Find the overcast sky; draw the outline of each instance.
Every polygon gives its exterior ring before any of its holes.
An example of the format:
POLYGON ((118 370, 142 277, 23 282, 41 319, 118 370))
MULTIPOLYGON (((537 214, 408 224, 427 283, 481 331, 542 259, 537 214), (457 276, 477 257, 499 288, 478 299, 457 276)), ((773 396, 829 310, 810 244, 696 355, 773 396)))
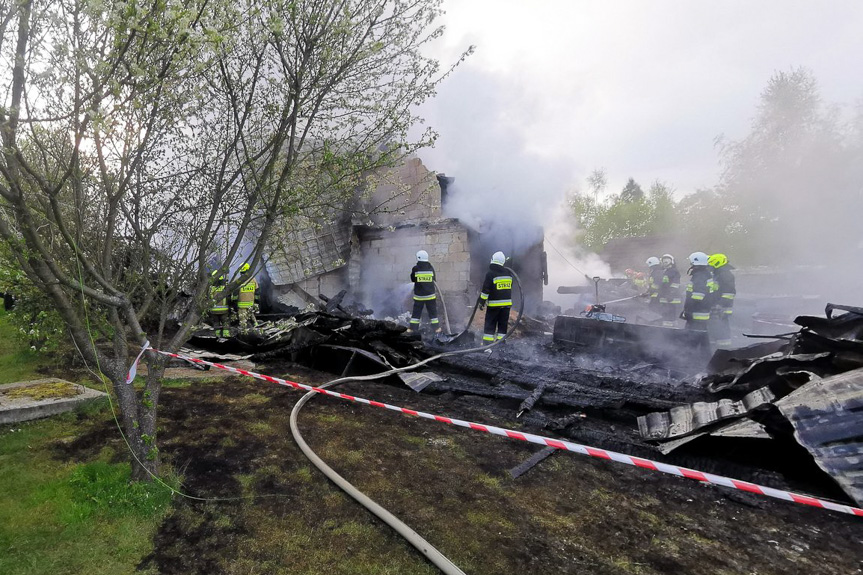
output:
POLYGON ((424 106, 421 113, 441 134, 436 148, 420 154, 428 168, 455 176, 462 184, 522 195, 529 184, 539 200, 550 200, 584 180, 593 168, 605 167, 611 191, 619 191, 628 177, 634 177, 646 190, 657 177, 684 193, 716 184, 719 171, 714 141, 721 133, 733 140, 745 136, 760 95, 772 73, 802 66, 811 70, 818 80, 825 101, 851 107, 863 98, 863 0, 802 1, 570 0, 445 0, 447 33, 434 49, 443 63, 453 61, 469 44, 477 50, 441 87, 437 98, 424 106))

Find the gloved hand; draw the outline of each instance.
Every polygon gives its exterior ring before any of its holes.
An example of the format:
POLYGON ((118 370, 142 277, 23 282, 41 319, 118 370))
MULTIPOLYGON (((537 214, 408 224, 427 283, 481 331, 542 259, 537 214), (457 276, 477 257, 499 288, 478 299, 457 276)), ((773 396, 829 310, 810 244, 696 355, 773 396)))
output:
POLYGON ((486 301, 484 300, 480 300, 479 304, 479 308, 480 310, 484 310, 486 306, 486 301))

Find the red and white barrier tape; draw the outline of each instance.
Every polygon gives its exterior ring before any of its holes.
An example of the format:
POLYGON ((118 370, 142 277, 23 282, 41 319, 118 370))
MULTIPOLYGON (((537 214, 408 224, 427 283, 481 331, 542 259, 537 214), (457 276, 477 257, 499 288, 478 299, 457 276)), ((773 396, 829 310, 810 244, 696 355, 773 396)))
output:
POLYGON ((537 444, 648 469, 739 490, 862 517, 863 509, 777 489, 672 465, 640 458, 602 449, 590 447, 562 440, 431 414, 286 380, 199 359, 149 348, 156 353, 219 369, 281 385, 314 392, 341 399, 387 409, 409 415, 537 444))

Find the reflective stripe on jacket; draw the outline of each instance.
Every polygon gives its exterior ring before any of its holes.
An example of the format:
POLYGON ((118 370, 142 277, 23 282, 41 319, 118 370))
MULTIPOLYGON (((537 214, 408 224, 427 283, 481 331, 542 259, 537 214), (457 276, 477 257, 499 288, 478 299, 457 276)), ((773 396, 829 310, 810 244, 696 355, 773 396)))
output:
POLYGON ((227 313, 229 309, 225 295, 225 286, 214 286, 210 286, 210 298, 211 302, 210 312, 218 314, 223 313, 227 313))
POLYGON ((484 280, 481 294, 480 295, 481 299, 487 301, 488 307, 503 307, 512 305, 512 278, 504 268, 498 264, 491 264, 484 280))
POLYGON ((413 299, 417 301, 427 301, 436 299, 435 288, 435 272, 431 262, 418 262, 412 269, 410 278, 414 285, 414 294, 413 299))
POLYGON ((664 271, 659 265, 650 267, 648 283, 650 300, 658 300, 661 294, 664 271))
POLYGON ((682 303, 680 292, 680 273, 678 269, 674 264, 669 267, 664 269, 659 295, 661 303, 665 303, 678 304, 682 303))
POLYGON ((691 280, 686 289, 686 299, 684 303, 684 312, 687 318, 693 320, 702 320, 707 321, 710 317, 710 310, 715 299, 716 285, 707 266, 694 266, 691 270, 691 280))
POLYGON ((729 263, 719 268, 714 269, 713 273, 713 277, 717 287, 718 297, 716 303, 718 307, 723 308, 724 313, 729 316, 732 312, 732 308, 736 294, 736 285, 735 278, 731 270, 734 269, 729 263))
POLYGON ((257 287, 257 283, 255 279, 251 278, 240 287, 237 305, 238 308, 250 308, 254 306, 255 294, 257 287))

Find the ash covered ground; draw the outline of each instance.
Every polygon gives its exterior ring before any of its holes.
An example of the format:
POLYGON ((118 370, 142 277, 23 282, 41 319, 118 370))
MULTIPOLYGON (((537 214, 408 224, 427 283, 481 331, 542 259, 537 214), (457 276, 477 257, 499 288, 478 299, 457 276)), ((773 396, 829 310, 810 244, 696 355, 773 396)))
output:
MULTIPOLYGON (((760 573, 856 573, 863 569, 863 526, 858 518, 792 504, 564 452, 557 452, 514 480, 509 473, 541 448, 535 446, 319 396, 300 414, 300 426, 311 447, 338 472, 414 528, 467 573, 760 573)), ((188 387, 164 389, 161 438, 163 456, 184 478, 185 490, 203 497, 246 497, 236 501, 178 501, 156 537, 154 552, 141 565, 165 573, 432 573, 437 571, 392 531, 344 495, 307 462, 289 435, 288 416, 300 393, 243 377, 197 381, 188 387)), ((594 358, 557 349, 548 339, 531 337, 509 342, 492 353, 450 358, 431 367, 446 379, 416 393, 397 380, 345 383, 339 391, 441 415, 573 439, 580 442, 823 496, 843 496, 826 478, 796 461, 791 470, 783 468, 782 449, 768 456, 741 442, 687 446, 661 457, 637 433, 635 416, 703 394, 695 382, 642 362, 621 367, 619 360, 594 358), (556 385, 517 418, 525 400, 545 378, 556 385)), ((270 360, 255 367, 258 371, 316 385, 334 376, 285 361, 270 360)), ((65 447, 58 457, 84 459, 116 434, 107 424, 65 447)))

